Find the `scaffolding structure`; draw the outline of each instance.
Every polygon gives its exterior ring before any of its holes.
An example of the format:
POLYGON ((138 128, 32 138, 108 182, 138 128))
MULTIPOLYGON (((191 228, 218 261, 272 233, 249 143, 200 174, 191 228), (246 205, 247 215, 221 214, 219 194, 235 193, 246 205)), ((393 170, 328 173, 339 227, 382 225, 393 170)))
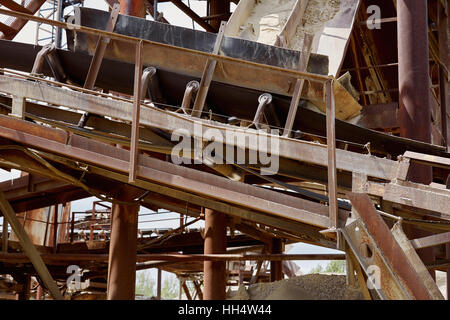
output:
MULTIPOLYGON (((81 7, 80 25, 64 22, 64 14, 84 1, 38 1, 34 4, 0 0, 0 14, 11 18, 0 26, 0 168, 22 170, 22 177, 0 183, 0 211, 3 217, 0 263, 0 297, 70 299, 98 296, 106 300, 135 299, 136 270, 158 269, 157 299, 161 299, 161 271, 174 272, 180 281, 180 290, 188 300, 224 300, 229 287, 276 281, 296 275, 289 261, 310 260, 345 260, 347 285, 358 289, 365 300, 444 300, 444 296, 436 283, 435 270, 447 272, 447 298, 450 281, 450 173, 448 91, 449 26, 447 1, 418 0, 376 1, 384 15, 370 22, 371 0, 342 0, 334 13, 317 31, 304 32, 299 50, 294 43, 309 14, 307 0, 294 1, 278 34, 263 39, 248 20, 259 4, 251 0, 234 1, 238 7, 231 14, 229 1, 208 0, 207 16, 201 17, 182 1, 169 1, 202 27, 206 32, 173 26, 158 11, 158 1, 130 0, 108 0, 109 12, 81 7), (140 229, 140 207, 148 208, 154 217, 162 211, 179 214, 177 227, 140 229), (338 254, 284 254, 286 244, 306 243, 342 251, 338 254), (35 46, 10 41, 29 20, 38 23, 35 46), (75 290, 68 288, 66 265, 76 265, 90 283, 75 290), (87 212, 72 211, 70 202, 92 196, 99 198, 87 212), (379 274, 378 283, 371 283, 374 270, 379 274), (147 13, 156 18, 157 22, 144 19, 147 13), (61 45, 64 29, 68 44, 61 45), (381 28, 369 28, 370 23, 379 24, 381 28), (205 228, 192 227, 202 221, 205 228)), ((153 217, 149 222, 167 222, 153 217)))

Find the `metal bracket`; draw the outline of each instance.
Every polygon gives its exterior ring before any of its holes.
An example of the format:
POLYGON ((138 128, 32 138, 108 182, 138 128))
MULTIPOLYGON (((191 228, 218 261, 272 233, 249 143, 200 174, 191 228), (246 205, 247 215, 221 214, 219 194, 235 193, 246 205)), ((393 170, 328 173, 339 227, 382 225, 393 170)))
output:
POLYGON ((272 95, 268 93, 263 93, 265 94, 260 95, 258 99, 259 104, 253 121, 253 124, 258 130, 262 128, 261 127, 260 125, 264 114, 264 110, 266 106, 270 104, 272 101, 272 95))
POLYGON ((139 99, 144 100, 147 94, 147 92, 149 93, 149 97, 151 101, 153 100, 150 92, 148 92, 150 82, 151 82, 152 77, 156 74, 157 70, 155 67, 147 67, 143 72, 141 82, 141 95, 139 99))
POLYGON ((191 101, 193 97, 193 95, 197 92, 200 87, 200 83, 194 80, 189 82, 186 86, 185 92, 183 98, 183 99, 180 110, 184 113, 187 114, 189 109, 190 109, 191 101))
MULTIPOLYGON (((105 51, 110 39, 99 36, 97 42, 96 47, 89 69, 85 82, 84 87, 86 89, 93 89, 99 72, 104 55, 105 51)), ((120 9, 120 4, 116 3, 112 8, 112 10, 110 14, 110 18, 106 27, 105 31, 109 32, 113 32, 119 15, 120 9)), ((89 113, 85 113, 81 118, 78 124, 79 127, 84 127, 90 115, 89 113)))
MULTIPOLYGON (((206 99, 213 76, 217 61, 216 59, 211 58, 208 59, 203 72, 202 77, 199 88, 191 115, 194 117, 200 117, 202 113, 206 100, 206 99)), ((220 51, 221 45, 223 40, 226 27, 226 22, 222 21, 216 40, 212 54, 218 55, 220 51)))
MULTIPOLYGON (((297 79, 292 99, 291 100, 289 111, 284 130, 283 136, 289 137, 292 130, 301 96, 303 90, 305 79, 297 79)), ((299 63, 298 71, 305 72, 307 69, 308 62, 310 57, 312 44, 314 36, 310 34, 306 34, 304 39, 303 48, 301 52, 299 63)))

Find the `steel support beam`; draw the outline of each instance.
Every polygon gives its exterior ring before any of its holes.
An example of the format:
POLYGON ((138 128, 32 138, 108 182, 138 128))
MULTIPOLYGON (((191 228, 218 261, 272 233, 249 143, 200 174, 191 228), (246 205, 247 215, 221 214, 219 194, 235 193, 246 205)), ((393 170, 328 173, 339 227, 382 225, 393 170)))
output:
MULTIPOLYGON (((283 279, 282 261, 271 261, 270 265, 271 277, 271 281, 279 281, 283 279)), ((272 240, 271 249, 271 253, 274 254, 282 254, 283 250, 283 244, 280 238, 273 238, 272 240)))
MULTIPOLYGON (((135 295, 136 263, 137 258, 136 254, 137 246, 137 226, 139 205, 125 205, 113 204, 111 219, 111 234, 109 254, 108 280, 107 291, 107 300, 135 300, 135 295)), ((131 201, 138 196, 133 192, 124 188, 118 197, 122 201, 131 201)))
MULTIPOLYGON (((382 261, 389 266, 389 270, 400 280, 400 288, 404 288, 407 292, 407 296, 413 299, 426 300, 433 299, 423 281, 412 266, 408 257, 397 242, 392 233, 384 221, 375 208, 368 195, 360 193, 351 193, 349 198, 354 208, 357 212, 367 230, 369 236, 378 248, 370 247, 366 244, 368 254, 365 256, 370 257, 376 256, 372 253, 376 249, 382 257, 382 261)), ((381 282, 383 283, 384 272, 381 276, 381 282)), ((391 292, 387 292, 388 296, 391 292)))
MULTIPOLYGON (((227 223, 225 214, 215 211, 209 209, 205 209, 205 217, 204 254, 216 254, 225 253, 227 248, 226 239, 227 223)), ((210 261, 204 261, 204 300, 225 300, 226 296, 226 262, 210 261)))
MULTIPOLYGON (((428 12, 426 0, 397 0, 398 22, 398 43, 400 111, 400 128, 401 136, 407 138, 429 143, 431 142, 431 129, 430 86, 429 63, 428 28, 428 12)), ((410 175, 411 181, 427 184, 432 183, 432 169, 427 167, 415 164, 411 166, 410 175)))
MULTIPOLYGON (((224 14, 228 14, 230 11, 230 1, 228 0, 210 0, 209 3, 209 10, 208 15, 211 16, 219 15, 224 14)), ((216 30, 218 30, 222 22, 218 19, 213 19, 210 21, 210 25, 216 30)))
MULTIPOLYGON (((428 8, 426 0, 397 0, 398 22, 398 52, 399 100, 400 108, 399 115, 401 136, 406 138, 431 143, 431 112, 430 101, 431 97, 430 88, 429 54, 428 33, 428 8)), ((419 164, 413 163, 410 168, 409 177, 411 181, 428 185, 432 182, 432 168, 419 164)), ((419 254, 422 260, 426 262, 434 261, 434 254, 433 249, 422 249, 419 254)), ((417 238, 426 236, 430 234, 409 227, 406 231, 409 238, 417 238)))
POLYGON ((448 39, 448 3, 446 8, 444 5, 445 4, 438 1, 438 19, 439 47, 439 57, 440 61, 439 70, 440 99, 441 113, 441 126, 444 145, 448 149, 449 144, 448 135, 448 118, 447 113, 449 109, 448 106, 449 101, 447 101, 448 97, 448 80, 449 82, 448 67, 449 46, 448 39))

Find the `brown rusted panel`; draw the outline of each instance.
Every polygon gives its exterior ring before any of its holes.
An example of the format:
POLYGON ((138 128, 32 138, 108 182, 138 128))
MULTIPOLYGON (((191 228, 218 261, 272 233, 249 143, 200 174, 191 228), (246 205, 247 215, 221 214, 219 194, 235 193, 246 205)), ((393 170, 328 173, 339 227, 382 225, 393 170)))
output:
POLYGON ((392 233, 387 226, 376 210, 368 195, 360 193, 350 193, 349 198, 353 206, 356 210, 367 228, 370 235, 374 240, 386 260, 393 271, 399 278, 404 286, 410 291, 411 296, 415 299, 425 300, 432 299, 423 282, 411 265, 408 258, 395 239, 392 233))
POLYGON ((69 202, 64 205, 61 216, 59 228, 58 233, 58 245, 59 243, 68 242, 69 240, 69 228, 70 224, 69 224, 71 209, 71 203, 69 202))

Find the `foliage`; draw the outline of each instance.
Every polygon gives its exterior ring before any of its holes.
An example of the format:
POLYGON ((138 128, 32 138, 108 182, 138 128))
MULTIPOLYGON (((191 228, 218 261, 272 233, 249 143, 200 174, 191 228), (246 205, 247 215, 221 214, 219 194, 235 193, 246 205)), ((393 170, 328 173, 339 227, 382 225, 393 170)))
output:
POLYGON ((155 282, 151 277, 151 276, 150 272, 142 271, 136 273, 136 291, 135 289, 136 294, 146 296, 144 297, 149 297, 156 296, 156 287, 155 282))
POLYGON ((318 265, 311 269, 310 273, 312 274, 321 273, 323 271, 323 267, 319 264, 318 265))
POLYGON ((162 299, 178 299, 179 297, 179 282, 177 278, 173 276, 169 276, 163 281, 161 291, 161 295, 162 299))
POLYGON ((346 271, 346 261, 344 260, 332 260, 327 266, 324 272, 327 273, 345 273, 346 271))
POLYGON ((333 260, 324 268, 320 265, 315 266, 317 267, 312 268, 310 272, 311 274, 318 273, 345 273, 346 271, 346 264, 345 260, 333 260))

